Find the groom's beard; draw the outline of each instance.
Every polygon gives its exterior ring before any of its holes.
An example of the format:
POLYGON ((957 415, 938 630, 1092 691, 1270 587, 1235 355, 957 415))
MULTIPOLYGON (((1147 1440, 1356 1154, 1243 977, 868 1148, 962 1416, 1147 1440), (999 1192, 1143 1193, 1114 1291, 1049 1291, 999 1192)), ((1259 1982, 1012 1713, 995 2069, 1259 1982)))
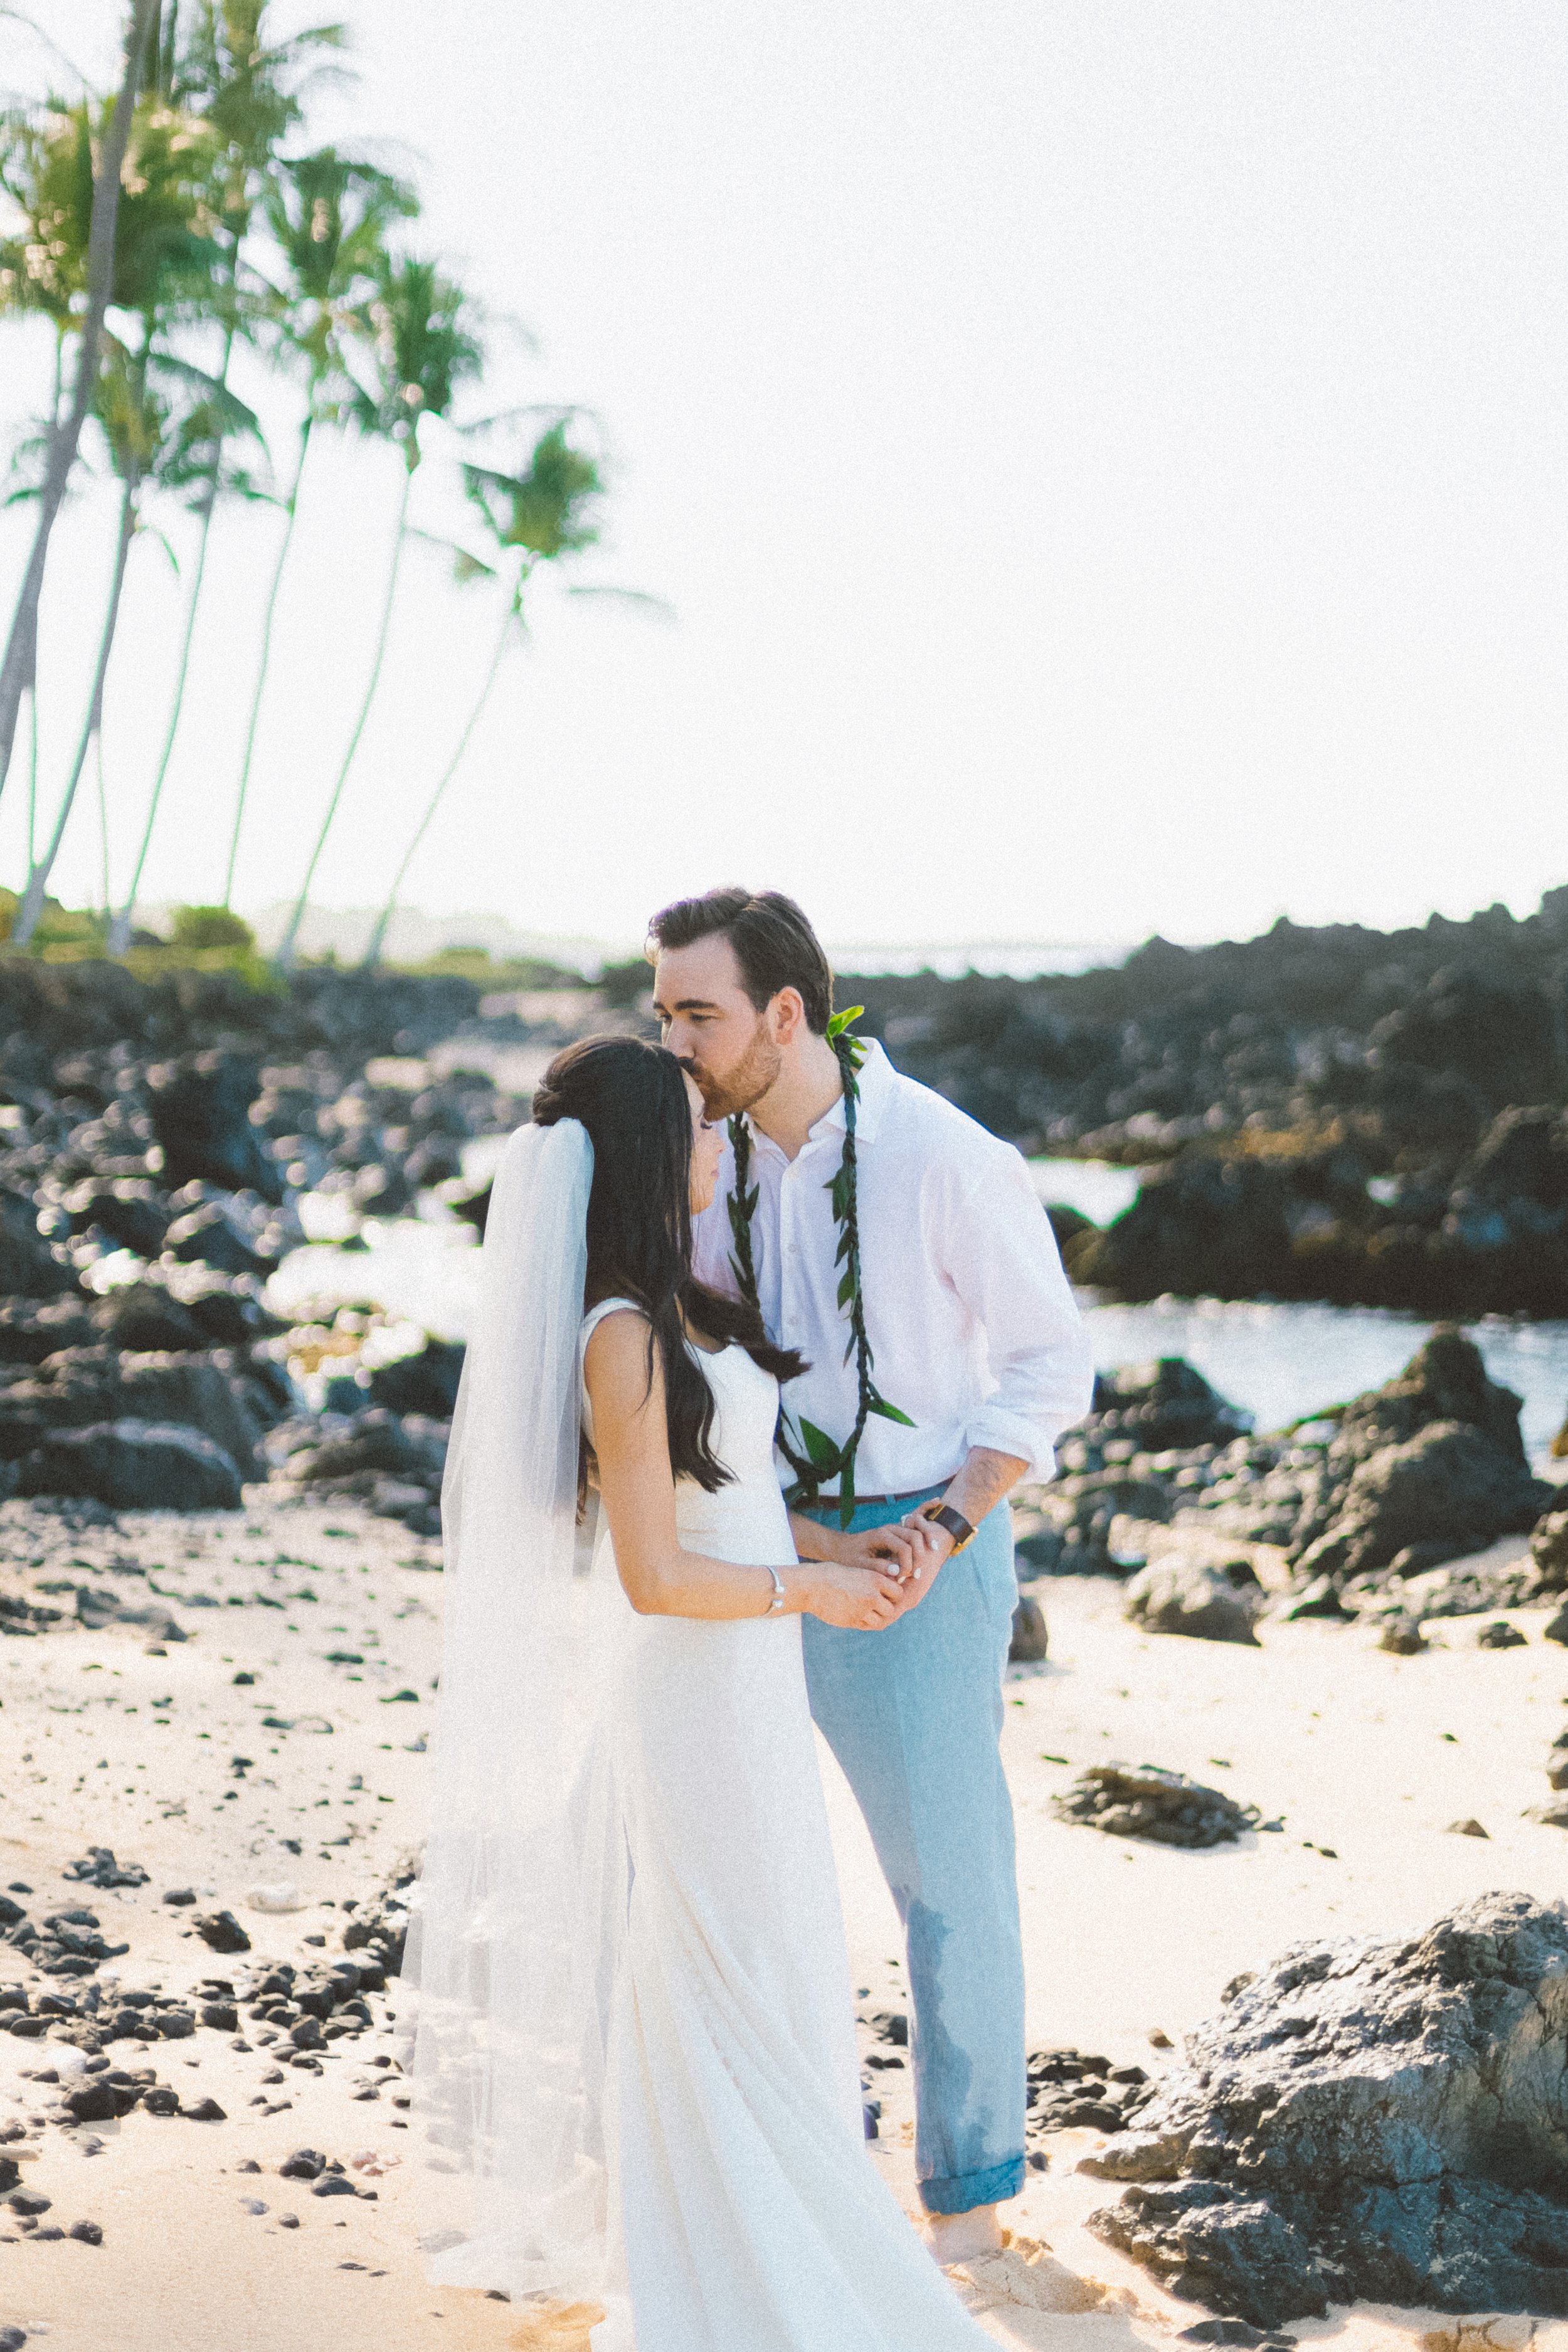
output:
POLYGON ((701 1092, 708 1118, 714 1121, 747 1112, 773 1088, 782 1066, 782 1051, 769 1036, 764 1020, 759 1019, 753 1036, 740 1062, 721 1077, 708 1070, 693 1056, 683 1063, 701 1092))

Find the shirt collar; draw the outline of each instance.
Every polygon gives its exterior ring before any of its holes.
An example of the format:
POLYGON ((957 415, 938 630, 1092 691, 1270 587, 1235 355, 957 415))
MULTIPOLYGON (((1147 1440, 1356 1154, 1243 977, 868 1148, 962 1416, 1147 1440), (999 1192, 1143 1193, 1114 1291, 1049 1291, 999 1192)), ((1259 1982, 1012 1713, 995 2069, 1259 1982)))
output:
MULTIPOLYGON (((867 1039, 865 1056, 859 1070, 859 1097, 857 1119, 857 1139, 874 1142, 881 1118, 891 1098, 896 1075, 879 1041, 867 1039)), ((845 1129, 846 1118, 844 1099, 841 1095, 808 1131, 807 1143, 816 1143, 845 1129)), ((755 1145, 779 1153, 780 1148, 758 1129, 747 1113, 747 1121, 755 1145)))

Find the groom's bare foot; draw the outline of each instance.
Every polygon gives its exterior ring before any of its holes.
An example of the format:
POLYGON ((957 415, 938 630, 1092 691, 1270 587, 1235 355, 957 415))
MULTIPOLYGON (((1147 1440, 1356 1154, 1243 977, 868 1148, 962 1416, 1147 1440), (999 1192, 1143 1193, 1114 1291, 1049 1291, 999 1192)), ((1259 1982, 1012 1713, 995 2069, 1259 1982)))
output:
POLYGON ((924 2228, 925 2241, 935 2260, 942 2266, 962 2263, 1001 2249, 1005 2239, 996 2205, 984 2205, 958 2214, 927 2214, 924 2228))

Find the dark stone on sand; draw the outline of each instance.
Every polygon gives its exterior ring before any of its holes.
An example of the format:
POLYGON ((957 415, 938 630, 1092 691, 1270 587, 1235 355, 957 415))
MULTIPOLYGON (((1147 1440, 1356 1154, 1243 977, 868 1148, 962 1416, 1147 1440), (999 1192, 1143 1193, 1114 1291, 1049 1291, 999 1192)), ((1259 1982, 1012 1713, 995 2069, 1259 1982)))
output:
POLYGON ((327 2172, 315 2181, 310 2193, 318 2197, 354 2196, 358 2193, 353 2183, 340 2172, 327 2172))
POLYGON ((1129 1586, 1122 1613, 1129 1622, 1148 1633, 1172 1634, 1257 1646, 1253 1605, 1247 1588, 1257 1593, 1257 1578, 1244 1559, 1240 1565, 1247 1582, 1238 1584, 1220 1568, 1174 1551, 1151 1562, 1135 1576, 1129 1586))
POLYGON ((1448 1833, 1473 1838, 1488 1839, 1489 1834, 1479 1822, 1472 1817, 1464 1817, 1448 1823, 1448 1833))
POLYGON ((1044 1661, 1048 1654, 1048 1635, 1045 1616, 1037 1601, 1028 1595, 1021 1595, 1015 1610, 1008 1657, 1012 1664, 1030 1664, 1044 1661))
POLYGON ((137 1887, 148 1884, 148 1873, 138 1864, 119 1863, 112 1849, 95 1845, 86 1855, 66 1865, 62 1873, 64 1877, 108 1890, 117 1886, 137 1887))
POLYGON ((103 2232, 100 2223, 89 2220, 82 2220, 71 2225, 66 2234, 70 2240, 93 2246, 102 2245, 103 2232))
POLYGON ((396 1414, 415 1413, 448 1422, 454 1411, 465 1353, 463 1343, 428 1339, 421 1352, 376 1368, 370 1375, 369 1392, 374 1405, 387 1408, 396 1414))
POLYGON ((73 1267, 54 1251, 38 1231, 37 1213, 30 1197, 0 1186, 0 1294, 11 1299, 57 1299, 68 1294, 79 1294, 80 1283, 73 1267))
POLYGON ((1537 1574, 1539 1591, 1550 1592, 1568 1591, 1568 1507, 1549 1512, 1538 1523, 1531 1537, 1531 1552, 1537 1574))
POLYGON ((90 1344, 97 1335, 91 1319, 83 1304, 73 1297, 44 1302, 8 1298, 0 1303, 0 1364, 37 1365, 65 1349, 90 1344))
POLYGON ((1027 2055, 1027 2129, 1031 2137, 1063 2129, 1086 2127, 1106 2132, 1118 2132, 1151 2096, 1146 2072, 1135 2066, 1113 2067, 1106 2057, 1065 2048, 1034 2050, 1027 2055))
POLYGON ((270 1273, 277 1261, 254 1247, 247 1228, 222 1203, 209 1201, 173 1221, 164 1238, 169 1254, 178 1261, 203 1265, 218 1273, 230 1275, 270 1273))
POLYGON ((1568 1606, 1564 1606, 1554 1614, 1542 1628, 1542 1638, 1561 1645, 1568 1645, 1568 1606))
POLYGON ((1394 1616, 1384 1623, 1377 1645, 1380 1651, 1400 1656, 1410 1656, 1423 1654, 1428 1647, 1416 1620, 1394 1616))
POLYGON ((1481 1629, 1477 1637, 1477 1646, 1481 1649, 1500 1650, 1526 1645, 1527 1636, 1506 1620, 1499 1619, 1481 1629))
POLYGON ((175 1907, 190 1907, 197 1900, 194 1888, 179 1888, 164 1891, 162 1899, 164 1904, 175 1907))
POLYGON ((226 2113, 212 2096, 205 2096, 194 2104, 182 2105, 178 2111, 184 2119, 202 2122, 212 2122, 226 2120, 226 2113))
POLYGON ((223 2001, 207 2001, 203 2004, 199 2011, 200 2022, 208 2028, 232 2033, 238 2031, 238 2012, 234 2003, 223 2001))
POLYGON ((0 2352, 23 2352, 27 2341, 27 2332, 19 2326, 8 2326, 0 2328, 0 2352))
POLYGON ((1403 1444, 1436 1423, 1458 1423, 1476 1431, 1523 1471, 1528 1465, 1520 1426, 1521 1400, 1515 1392, 1489 1379, 1479 1347, 1452 1325, 1438 1325, 1396 1378, 1352 1400, 1340 1415, 1338 1447, 1361 1461, 1388 1444, 1403 1444))
POLYGON ((263 1475, 259 1450, 266 1421, 276 1417, 248 1362, 227 1352, 123 1354, 105 1344, 63 1351, 48 1360, 35 1379, 14 1383, 0 1394, 0 1445, 14 1453, 24 1450, 4 1435, 10 1420, 52 1433, 128 1419, 200 1431, 228 1456, 242 1477, 263 1475))
POLYGON ((147 1083, 152 1125, 164 1159, 163 1176, 171 1190, 198 1179, 232 1190, 250 1190, 275 1204, 284 1200, 284 1178, 247 1116, 260 1087, 256 1066, 232 1054, 207 1052, 149 1071, 147 1083))
POLYGON ((100 2075, 65 2095, 64 2105, 78 2123, 113 2120, 130 2112, 136 2103, 136 2094, 117 2088, 100 2075))
POLYGON ((179 2095, 171 2085, 156 2084, 143 2094, 141 2104, 144 2112, 156 2116, 171 2116, 179 2110, 179 2095))
POLYGON ((1178 1773, 1152 1766, 1133 1768, 1110 1762, 1081 1772, 1069 1790, 1052 1799, 1051 1811, 1061 1822, 1095 1827, 1111 1834, 1142 1839, 1184 1848, 1202 1848, 1237 1839, 1258 1823, 1257 1809, 1241 1806, 1223 1792, 1199 1784, 1178 1773))
POLYGON ((1089 1426, 1101 1435, 1131 1438, 1146 1452, 1226 1444, 1252 1428, 1252 1416, 1224 1400, 1196 1368, 1181 1357, 1168 1357, 1096 1374, 1089 1426))
MULTIPOLYGON (((1358 1461, 1335 1521, 1303 1554, 1299 1566, 1303 1576, 1324 1573, 1342 1578, 1386 1567, 1409 1547, 1440 1545, 1448 1559, 1483 1549, 1503 1535, 1528 1532, 1555 1493, 1473 1423, 1434 1421, 1406 1441, 1383 1445, 1358 1461)), ((1421 1567, 1437 1564, 1424 1555, 1421 1567)))
POLYGON ((326 2158, 320 2152, 307 2147, 295 2150, 279 2166, 279 2176, 283 2178, 314 2180, 325 2170, 326 2158))
POLYGON ((81 1428, 51 1431, 20 1464, 19 1492, 30 1496, 87 1496, 114 1509, 168 1508, 189 1511, 240 1508, 242 1500, 240 1475, 231 1456, 197 1429, 125 1418, 81 1428))
POLYGON ((31 2189, 18 2189, 10 2193, 5 2201, 13 2212, 23 2217, 37 2217, 50 2210, 52 2201, 49 2198, 31 2189))
POLYGON ((251 1949, 251 1939, 231 1911, 225 1909, 213 1913, 195 1916, 192 1923, 197 1934, 211 1949, 223 1953, 237 1953, 251 1949))
POLYGON ((1263 2328, 1360 2299, 1447 2310, 1568 2314, 1568 1922, 1523 1893, 1495 1893, 1458 1908, 1418 1937, 1310 1941, 1292 1948, 1189 2038, 1185 2065, 1168 2077, 1137 2123, 1079 2168, 1131 2186, 1122 2203, 1090 2216, 1090 2229, 1152 2270, 1169 2289, 1263 2328))
POLYGON ((95 1336, 113 1348, 138 1352, 186 1351, 199 1349, 207 1344, 207 1336, 193 1313, 157 1281, 142 1280, 110 1293, 93 1310, 91 1319, 95 1336))
POLYGON ((67 1192, 61 1203, 77 1234, 97 1231, 108 1243, 144 1259, 155 1258, 163 1247, 171 1219, 170 1209, 154 1186, 145 1179, 88 1179, 67 1192))
POLYGON ((294 1450, 287 1459, 287 1475, 292 1480, 314 1485, 369 1472, 419 1475, 438 1480, 444 1465, 448 1433, 445 1425, 418 1415, 402 1416, 382 1406, 361 1412, 343 1434, 294 1450))
POLYGON ((1299 2339, 1254 2327, 1245 2321, 1235 2319, 1210 2319, 1178 2332, 1175 2340, 1210 2346, 1244 2347, 1244 2352, 1257 2352, 1259 2347, 1292 2347, 1299 2339))

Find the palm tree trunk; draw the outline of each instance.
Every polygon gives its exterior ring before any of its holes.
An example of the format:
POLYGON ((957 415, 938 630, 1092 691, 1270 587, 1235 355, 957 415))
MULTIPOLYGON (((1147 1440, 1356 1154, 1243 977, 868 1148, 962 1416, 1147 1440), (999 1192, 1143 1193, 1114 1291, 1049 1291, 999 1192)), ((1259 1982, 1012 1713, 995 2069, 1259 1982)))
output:
POLYGON ((136 521, 136 484, 126 483, 122 495, 111 584, 101 633, 91 693, 83 729, 51 837, 42 858, 33 861, 12 935, 13 945, 25 946, 30 941, 43 908, 48 877, 60 848, 79 781, 90 749, 100 730, 105 680, 116 628, 128 556, 136 521))
POLYGON ((483 713, 498 677, 518 610, 515 601, 508 606, 486 677, 447 767, 439 781, 411 840, 395 878, 386 901, 377 919, 361 967, 373 971, 379 962, 388 928, 395 909, 407 871, 449 785, 461 764, 473 734, 483 713))
POLYGON ((299 932, 307 907, 313 877, 332 824, 374 701, 384 657, 406 533, 406 516, 413 478, 412 466, 405 471, 384 601, 371 672, 358 717, 331 793, 296 903, 275 960, 279 970, 286 973, 293 968, 299 932))
POLYGON ((132 0, 122 79, 95 176, 89 227, 88 295, 72 400, 64 417, 54 422, 36 533, 15 609, 0 674, 0 791, 8 773, 24 690, 35 673, 38 611, 52 530, 60 509, 98 378, 103 320, 112 289, 121 176, 156 0, 132 0))
MULTIPOLYGON (((215 444, 211 476, 202 502, 197 559, 187 603, 185 622, 166 734, 153 783, 144 827, 126 900, 109 926, 108 953, 121 956, 129 946, 136 899, 179 727, 219 480, 222 454, 221 432, 215 444)), ((231 328, 226 342, 219 385, 226 385, 235 337, 231 328)))
POLYGON ((31 871, 36 851, 37 808, 39 738, 37 683, 36 675, 28 684, 30 751, 28 776, 27 854, 27 867, 31 871))
POLYGON ((275 614, 295 525, 298 502, 314 421, 313 395, 301 425, 299 456, 286 509, 286 525, 278 553, 265 611, 258 666, 250 709, 238 784, 222 901, 225 909, 230 906, 258 720, 268 668, 275 614))
POLYGON ((95 763, 100 855, 100 903, 106 932, 111 918, 111 902, 110 884, 110 857, 106 785, 103 757, 102 734, 100 727, 95 739, 95 763))

